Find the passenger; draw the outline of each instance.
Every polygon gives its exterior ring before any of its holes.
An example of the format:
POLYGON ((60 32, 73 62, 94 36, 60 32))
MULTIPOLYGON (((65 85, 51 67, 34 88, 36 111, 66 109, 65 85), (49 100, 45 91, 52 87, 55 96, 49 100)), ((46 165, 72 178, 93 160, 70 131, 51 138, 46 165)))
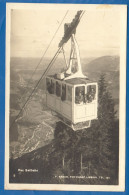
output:
POLYGON ((77 96, 76 94, 75 103, 80 104, 84 102, 84 97, 81 90, 80 92, 79 90, 79 94, 77 96))
POLYGON ((86 105, 87 101, 87 94, 84 94, 84 102, 86 105))
POLYGON ((51 82, 51 94, 54 94, 54 87, 55 89, 54 85, 55 86, 54 82, 51 82))
POLYGON ((51 89, 51 84, 48 80, 47 85, 47 89, 49 93, 51 92, 50 87, 51 89))
POLYGON ((88 103, 92 102, 95 98, 95 92, 94 88, 91 88, 91 89, 87 95, 87 99, 88 103))
POLYGON ((63 86, 62 84, 62 93, 61 100, 64 101, 66 100, 66 86, 63 86))
POLYGON ((61 95, 61 86, 57 81, 56 84, 56 93, 57 97, 60 97, 61 95))
POLYGON ((91 90, 91 94, 94 101, 95 98, 95 89, 93 87, 91 90))
POLYGON ((47 89, 50 94, 54 94, 54 83, 50 82, 52 83, 48 82, 47 83, 47 89))

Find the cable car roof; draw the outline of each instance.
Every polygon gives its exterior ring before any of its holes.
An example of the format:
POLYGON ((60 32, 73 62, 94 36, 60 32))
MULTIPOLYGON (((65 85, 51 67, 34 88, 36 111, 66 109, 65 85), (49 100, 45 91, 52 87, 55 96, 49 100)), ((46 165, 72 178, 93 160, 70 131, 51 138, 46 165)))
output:
POLYGON ((48 75, 47 77, 54 79, 56 79, 58 81, 63 81, 63 83, 67 83, 73 85, 77 85, 91 83, 95 82, 88 79, 80 78, 75 78, 67 80, 62 80, 57 78, 55 73, 55 75, 54 75, 48 75))

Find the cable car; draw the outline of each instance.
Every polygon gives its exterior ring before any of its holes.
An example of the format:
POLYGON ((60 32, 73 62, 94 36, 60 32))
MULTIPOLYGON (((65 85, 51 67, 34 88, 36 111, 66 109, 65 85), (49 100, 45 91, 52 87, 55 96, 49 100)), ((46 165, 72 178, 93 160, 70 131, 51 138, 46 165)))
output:
POLYGON ((64 54, 64 51, 63 46, 70 38, 71 40, 71 49, 70 54, 69 63, 66 62, 66 69, 64 72, 58 73, 54 75, 50 75, 46 76, 46 104, 51 110, 55 111, 58 115, 58 116, 62 121, 63 122, 74 130, 78 130, 90 127, 91 121, 92 120, 97 119, 98 96, 98 86, 97 82, 94 82, 88 79, 88 77, 82 73, 81 61, 80 58, 79 47, 75 38, 76 28, 79 22, 81 17, 82 17, 83 11, 78 11, 75 17, 71 23, 69 24, 65 24, 64 27, 64 36, 59 44, 59 49, 60 47, 64 54))
POLYGON ((97 103, 98 91, 98 87, 96 82, 92 82, 88 80, 79 78, 72 79, 64 81, 63 81, 59 79, 55 78, 55 76, 47 76, 46 79, 46 103, 48 107, 57 113, 58 113, 58 115, 62 120, 64 122, 74 130, 77 130, 90 127, 91 120, 96 119, 97 119, 97 103))

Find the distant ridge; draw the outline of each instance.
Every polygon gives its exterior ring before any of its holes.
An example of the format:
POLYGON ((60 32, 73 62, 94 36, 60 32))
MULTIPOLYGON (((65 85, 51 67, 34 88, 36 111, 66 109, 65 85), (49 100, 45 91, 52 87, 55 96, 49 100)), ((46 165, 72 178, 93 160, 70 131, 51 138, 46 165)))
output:
POLYGON ((102 71, 100 72, 115 71, 119 71, 119 66, 120 60, 119 56, 104 56, 97 58, 93 60, 87 64, 85 60, 85 64, 82 65, 83 71, 86 72, 90 71, 91 72, 98 72, 102 71))
POLYGON ((85 58, 85 61, 83 60, 82 68, 85 75, 87 75, 90 80, 97 81, 99 80, 101 74, 105 74, 105 78, 107 83, 108 83, 108 88, 112 95, 115 100, 116 98, 117 102, 119 98, 119 75, 120 57, 118 56, 104 56, 94 59, 88 63, 87 63, 85 58))

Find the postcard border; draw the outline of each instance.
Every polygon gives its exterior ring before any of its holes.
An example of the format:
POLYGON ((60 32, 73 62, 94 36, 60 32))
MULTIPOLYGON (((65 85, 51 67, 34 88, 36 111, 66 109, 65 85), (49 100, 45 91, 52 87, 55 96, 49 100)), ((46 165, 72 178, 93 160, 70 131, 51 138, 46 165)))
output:
MULTIPOLYGON (((112 185, 83 185, 85 186, 80 185, 76 185, 48 184, 10 184, 9 181, 9 144, 8 146, 9 140, 9 131, 8 133, 9 125, 9 114, 9 74, 10 76, 8 65, 9 67, 10 61, 9 63, 10 55, 10 50, 9 52, 10 44, 10 18, 9 14, 11 9, 14 8, 18 7, 19 10, 20 8, 24 6, 23 4, 7 3, 7 7, 6 18, 7 19, 6 32, 8 32, 6 35, 6 46, 7 46, 8 43, 8 47, 6 47, 6 98, 5 121, 5 139, 6 137, 5 144, 5 189, 13 189, 17 190, 21 189, 42 190, 54 190, 85 191, 124 191, 125 189, 125 163, 123 163, 123 159, 125 159, 125 146, 121 147, 125 141, 125 130, 124 132, 120 131, 120 145, 119 147, 120 151, 119 160, 120 164, 119 177, 119 184, 118 186, 112 185), (74 190, 73 188, 74 185, 74 190)), ((122 6, 123 11, 121 12, 126 13, 121 16, 124 17, 121 22, 125 21, 124 25, 123 23, 124 28, 121 28, 121 35, 123 35, 121 41, 121 45, 124 45, 121 49, 122 56, 120 59, 120 65, 121 63, 120 70, 120 80, 123 82, 120 82, 120 87, 121 91, 120 96, 120 117, 124 123, 120 121, 120 129, 125 129, 125 110, 126 106, 125 103, 126 91, 124 86, 126 86, 126 68, 124 70, 122 66, 123 64, 126 66, 126 37, 124 40, 126 29, 126 15, 127 11, 126 4, 122 6), (124 77, 122 76, 125 75, 124 77)), ((28 5, 30 9, 30 4, 26 4, 26 8, 27 10, 28 5)), ((34 8, 35 4, 31 6, 34 8)), ((42 7, 40 3, 40 10, 41 8, 42 7)), ((83 8, 84 9, 84 5, 81 5, 83 8)), ((60 5, 56 4, 56 7, 60 5)), ((80 5, 73 5, 75 6, 75 7, 80 5)), ((35 5, 38 7, 38 4, 35 5)), ((53 4, 50 5, 53 6, 53 4)))

